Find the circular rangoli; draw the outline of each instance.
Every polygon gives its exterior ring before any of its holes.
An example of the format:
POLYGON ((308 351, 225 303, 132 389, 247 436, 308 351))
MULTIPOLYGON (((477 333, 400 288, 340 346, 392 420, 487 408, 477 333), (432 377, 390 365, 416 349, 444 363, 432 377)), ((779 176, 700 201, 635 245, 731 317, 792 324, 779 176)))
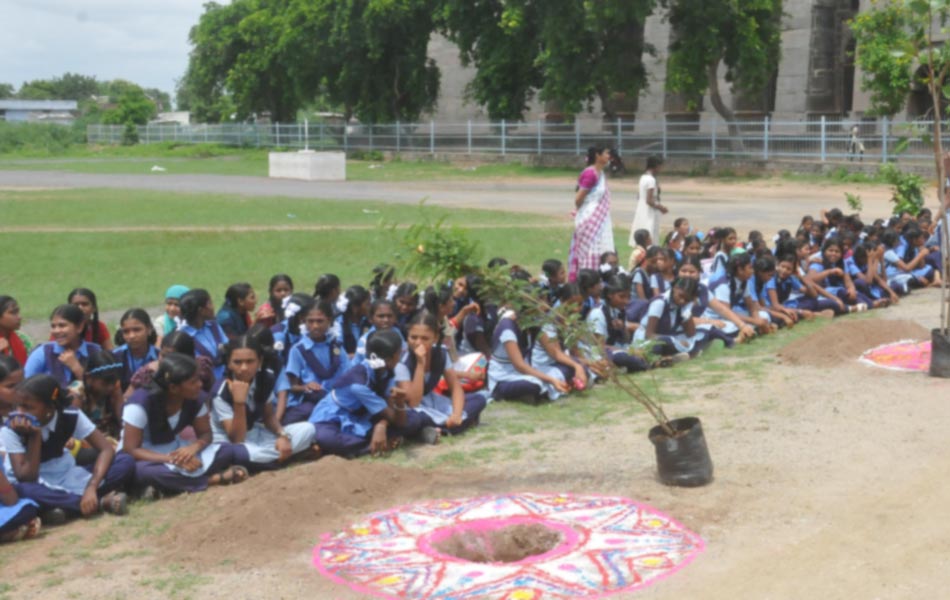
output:
POLYGON ((314 551, 314 563, 322 574, 359 592, 386 598, 412 599, 435 598, 459 600, 483 598, 514 600, 553 600, 575 598, 594 598, 644 587, 682 568, 704 549, 702 538, 653 508, 624 498, 543 494, 510 494, 471 499, 430 501, 376 513, 334 535, 327 534, 314 551))
POLYGON ((893 370, 915 372, 929 372, 931 357, 931 341, 920 342, 911 340, 905 341, 882 345, 867 351, 861 356, 860 360, 865 363, 874 366, 893 370))

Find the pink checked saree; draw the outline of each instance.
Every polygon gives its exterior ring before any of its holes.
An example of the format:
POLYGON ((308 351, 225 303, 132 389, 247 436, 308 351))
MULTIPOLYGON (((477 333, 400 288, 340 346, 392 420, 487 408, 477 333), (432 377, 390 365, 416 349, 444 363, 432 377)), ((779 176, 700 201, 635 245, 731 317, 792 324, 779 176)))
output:
POLYGON ((600 254, 615 250, 610 212, 610 195, 606 183, 606 176, 592 167, 588 167, 581 174, 578 181, 579 188, 590 190, 575 217, 575 226, 568 263, 568 280, 574 281, 579 270, 585 268, 598 269, 600 254))

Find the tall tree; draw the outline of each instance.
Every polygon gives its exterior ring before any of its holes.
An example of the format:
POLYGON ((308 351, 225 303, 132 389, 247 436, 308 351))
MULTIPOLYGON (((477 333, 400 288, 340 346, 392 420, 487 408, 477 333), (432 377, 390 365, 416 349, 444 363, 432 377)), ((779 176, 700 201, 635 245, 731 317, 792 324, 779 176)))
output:
POLYGON ((856 40, 857 63, 863 72, 862 89, 871 92, 872 111, 877 114, 892 115, 903 109, 909 94, 916 85, 925 85, 931 100, 933 123, 932 132, 925 135, 932 143, 938 202, 944 202, 941 212, 943 276, 940 334, 945 338, 942 345, 934 344, 934 357, 939 347, 946 348, 950 334, 950 248, 948 241, 950 226, 947 215, 948 203, 947 175, 942 143, 942 126, 944 107, 950 96, 950 45, 945 43, 950 30, 950 0, 884 0, 875 3, 871 10, 858 15, 850 24, 856 40))
POLYGON ((644 44, 643 25, 655 6, 655 0, 602 0, 595 2, 580 0, 548 0, 542 3, 529 0, 443 0, 439 23, 444 34, 459 46, 462 63, 475 65, 476 74, 469 88, 472 98, 487 109, 491 118, 520 120, 527 109, 527 104, 537 91, 541 98, 558 104, 565 112, 577 113, 599 98, 610 116, 611 99, 619 96, 636 98, 648 83, 642 60, 643 52, 651 50, 644 44))
POLYGON ((718 70, 721 63, 726 67, 725 77, 735 91, 753 94, 763 92, 776 70, 780 59, 782 0, 664 0, 668 7, 673 40, 668 61, 667 86, 671 91, 683 93, 694 106, 707 90, 715 110, 730 123, 736 120, 733 111, 724 103, 719 87, 718 70))
POLYGON ((224 5, 209 1, 204 5, 205 11, 188 35, 193 47, 190 54, 188 66, 180 87, 189 99, 190 109, 198 122, 217 122, 228 120, 234 108, 227 85, 228 74, 240 54, 248 50, 238 30, 241 20, 252 12, 252 3, 246 0, 236 0, 230 4, 224 5))
POLYGON ((520 1, 490 0, 443 0, 438 17, 440 31, 458 46, 462 65, 475 67, 475 74, 466 91, 467 95, 479 105, 485 107, 491 119, 521 120, 537 90, 544 82, 542 70, 537 60, 541 49, 539 3, 520 1))
POLYGON ((0 83, 0 99, 11 98, 14 96, 14 92, 15 90, 13 85, 8 83, 0 83))
POLYGON ((136 86, 126 88, 118 99, 116 108, 106 112, 103 116, 102 122, 109 124, 132 125, 144 125, 157 114, 156 104, 148 97, 140 87, 136 86))

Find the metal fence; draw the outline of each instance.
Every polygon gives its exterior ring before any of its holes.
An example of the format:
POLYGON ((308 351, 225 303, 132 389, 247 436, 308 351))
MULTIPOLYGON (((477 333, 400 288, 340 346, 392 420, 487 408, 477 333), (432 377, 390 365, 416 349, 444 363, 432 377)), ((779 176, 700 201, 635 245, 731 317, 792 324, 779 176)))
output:
MULTIPOLYGON (((594 144, 616 148, 625 157, 656 155, 669 158, 834 162, 850 161, 881 162, 925 162, 934 160, 929 137, 934 124, 930 121, 894 122, 887 119, 854 121, 821 119, 798 121, 765 120, 728 122, 715 119, 683 122, 670 119, 659 121, 576 122, 572 124, 533 122, 402 123, 369 125, 315 122, 291 124, 150 125, 137 127, 139 143, 208 143, 248 147, 432 154, 579 155, 594 144), (857 136, 852 135, 852 127, 858 126, 857 136)), ((90 125, 86 131, 89 144, 120 144, 123 138, 124 126, 90 125)))

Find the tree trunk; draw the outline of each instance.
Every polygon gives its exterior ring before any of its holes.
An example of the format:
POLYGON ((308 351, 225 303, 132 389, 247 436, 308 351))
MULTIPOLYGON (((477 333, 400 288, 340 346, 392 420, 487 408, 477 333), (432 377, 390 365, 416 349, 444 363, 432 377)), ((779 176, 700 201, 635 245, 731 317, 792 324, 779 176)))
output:
POLYGON ((944 335, 950 335, 950 282, 947 277, 950 272, 950 239, 948 233, 947 199, 945 158, 942 149, 942 141, 940 99, 943 89, 938 89, 935 77, 931 76, 929 85, 934 108, 933 131, 932 140, 937 178, 937 186, 938 206, 940 211, 942 284, 941 289, 941 318, 940 327, 944 335))
POLYGON ((733 151, 738 152, 744 152, 745 148, 741 135, 741 131, 735 121, 735 115, 732 110, 728 108, 722 99, 718 82, 718 67, 721 59, 717 57, 714 62, 710 62, 707 66, 707 70, 708 88, 711 102, 717 113, 727 122, 730 139, 730 146, 733 151))

